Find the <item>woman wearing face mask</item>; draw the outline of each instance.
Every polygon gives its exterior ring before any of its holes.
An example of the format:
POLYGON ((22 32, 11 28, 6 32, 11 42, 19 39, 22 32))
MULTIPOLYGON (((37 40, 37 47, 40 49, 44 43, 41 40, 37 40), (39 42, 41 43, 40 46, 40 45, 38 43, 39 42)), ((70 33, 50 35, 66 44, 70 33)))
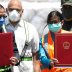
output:
POLYGON ((41 72, 72 72, 72 68, 55 68, 53 67, 54 63, 58 63, 58 60, 54 58, 54 39, 55 33, 68 33, 68 31, 62 30, 63 20, 62 14, 57 11, 53 11, 49 13, 47 20, 47 22, 49 30, 48 34, 42 36, 42 38, 40 40, 40 46, 39 44, 40 48, 39 46, 40 50, 39 52, 40 54, 41 68, 41 72))

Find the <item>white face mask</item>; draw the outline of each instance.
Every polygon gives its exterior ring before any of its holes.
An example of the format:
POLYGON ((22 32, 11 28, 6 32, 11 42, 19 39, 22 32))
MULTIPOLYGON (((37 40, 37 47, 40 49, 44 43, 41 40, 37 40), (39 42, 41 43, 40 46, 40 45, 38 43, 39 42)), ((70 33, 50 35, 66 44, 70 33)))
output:
POLYGON ((16 10, 12 10, 14 11, 9 12, 9 18, 10 20, 15 22, 20 20, 20 15, 16 10))

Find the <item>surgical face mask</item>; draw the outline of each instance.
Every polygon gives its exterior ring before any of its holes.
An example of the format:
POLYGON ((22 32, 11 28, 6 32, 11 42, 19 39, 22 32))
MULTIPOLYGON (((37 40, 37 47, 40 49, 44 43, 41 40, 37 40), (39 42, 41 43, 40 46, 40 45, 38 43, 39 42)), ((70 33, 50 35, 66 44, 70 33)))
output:
POLYGON ((14 11, 9 12, 9 19, 14 22, 16 22, 20 20, 20 15, 16 10, 12 10, 14 11))
POLYGON ((59 31, 62 27, 61 22, 57 23, 59 24, 55 23, 57 24, 48 24, 48 27, 50 31, 54 32, 54 33, 59 31))
POLYGON ((5 20, 5 18, 4 17, 0 17, 0 27, 4 24, 5 20))

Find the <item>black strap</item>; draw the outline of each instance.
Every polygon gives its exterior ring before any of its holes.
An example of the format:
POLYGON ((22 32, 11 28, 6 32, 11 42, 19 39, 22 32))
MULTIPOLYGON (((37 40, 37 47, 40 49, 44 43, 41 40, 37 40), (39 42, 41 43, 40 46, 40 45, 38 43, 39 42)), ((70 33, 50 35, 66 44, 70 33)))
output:
POLYGON ((0 28, 0 33, 4 32, 3 31, 2 25, 0 28))
POLYGON ((28 42, 25 42, 25 45, 22 51, 21 56, 21 61, 22 59, 22 58, 26 57, 25 56, 26 51, 29 44, 28 42))
MULTIPOLYGON (((48 34, 47 33, 44 37, 44 44, 47 43, 48 45, 48 40, 47 42, 48 38, 48 34)), ((48 59, 49 58, 50 58, 49 54, 48 53, 48 49, 46 52, 47 47, 46 49, 44 48, 43 48, 48 59)))
MULTIPOLYGON (((48 38, 48 35, 47 33, 44 37, 44 43, 49 43, 47 42, 48 38)), ((45 49, 46 48, 43 48, 48 59, 50 59, 50 56, 49 55, 45 49)), ((52 67, 53 66, 49 65, 48 69, 51 69, 52 67)), ((47 68, 47 67, 46 66, 46 68, 47 68)))
POLYGON ((29 36, 28 25, 26 24, 27 25, 26 27, 24 22, 25 33, 26 37, 26 39, 25 44, 23 49, 21 53, 21 55, 19 55, 19 53, 15 40, 15 36, 13 31, 13 36, 14 48, 14 52, 16 57, 21 59, 25 57, 25 55, 27 48, 29 44, 29 41, 28 43, 29 36), (27 33, 27 31, 28 31, 28 32, 27 33))
POLYGON ((19 52, 17 46, 17 45, 15 41, 15 35, 13 31, 13 42, 14 52, 14 56, 18 58, 19 60, 20 58, 19 52))
POLYGON ((28 24, 26 22, 26 25, 24 21, 24 26, 26 38, 25 44, 23 49, 21 53, 21 59, 25 57, 25 55, 28 45, 29 47, 29 41, 28 43, 29 37, 28 24))
POLYGON ((13 42, 14 52, 14 56, 18 58, 20 60, 22 60, 23 57, 24 59, 26 51, 29 44, 28 42, 25 42, 25 45, 22 51, 21 55, 19 55, 19 53, 16 42, 15 41, 15 35, 13 31, 13 42))

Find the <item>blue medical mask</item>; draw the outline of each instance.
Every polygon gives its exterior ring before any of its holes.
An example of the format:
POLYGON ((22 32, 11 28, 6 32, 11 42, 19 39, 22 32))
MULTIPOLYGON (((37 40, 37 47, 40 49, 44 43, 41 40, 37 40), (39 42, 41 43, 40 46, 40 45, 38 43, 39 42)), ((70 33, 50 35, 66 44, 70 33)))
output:
POLYGON ((54 32, 54 33, 59 31, 62 27, 61 22, 60 22, 57 24, 52 23, 54 24, 48 24, 48 27, 50 31, 54 32))
POLYGON ((5 20, 5 18, 4 17, 0 17, 0 27, 4 24, 5 20))

